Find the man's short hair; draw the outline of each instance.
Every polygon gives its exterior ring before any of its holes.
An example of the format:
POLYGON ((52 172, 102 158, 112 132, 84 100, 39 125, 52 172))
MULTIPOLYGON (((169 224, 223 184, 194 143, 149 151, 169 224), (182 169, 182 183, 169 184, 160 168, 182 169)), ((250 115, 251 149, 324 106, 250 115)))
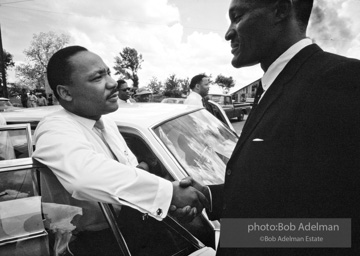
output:
POLYGON ((70 46, 62 49, 58 51, 51 57, 47 66, 47 76, 48 82, 56 98, 59 99, 59 96, 57 92, 57 85, 63 85, 70 84, 71 80, 71 67, 69 59, 76 54, 83 51, 89 51, 85 48, 80 46, 70 46))
POLYGON ((196 85, 197 84, 201 83, 201 82, 204 77, 208 77, 204 74, 200 74, 195 76, 191 79, 191 81, 189 87, 190 89, 194 89, 196 85))
MULTIPOLYGON (((308 24, 312 9, 314 0, 292 0, 294 7, 296 18, 300 27, 300 29, 304 32, 305 32, 308 24)), ((263 4, 272 4, 278 1, 279 0, 260 0, 252 1, 254 0, 249 0, 249 2, 253 3, 257 2, 263 4)))
POLYGON ((128 82, 124 81, 126 80, 120 79, 117 81, 118 87, 119 90, 121 86, 121 85, 128 82))

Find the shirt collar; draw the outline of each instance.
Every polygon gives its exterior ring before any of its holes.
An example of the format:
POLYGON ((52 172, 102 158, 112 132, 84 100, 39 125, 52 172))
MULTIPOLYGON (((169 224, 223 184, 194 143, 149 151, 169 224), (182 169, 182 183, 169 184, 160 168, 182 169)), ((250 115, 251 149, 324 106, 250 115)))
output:
POLYGON ((202 99, 202 96, 198 93, 192 90, 189 92, 199 99, 202 99))
POLYGON ((306 38, 299 41, 293 45, 281 55, 273 62, 265 73, 261 80, 264 91, 266 91, 274 81, 276 78, 285 67, 290 60, 299 52, 304 48, 307 46, 312 44, 312 40, 308 38, 306 38))
POLYGON ((94 120, 79 116, 73 113, 66 110, 64 111, 66 111, 79 123, 87 128, 91 130, 91 128, 92 130, 95 124, 97 122, 94 120))

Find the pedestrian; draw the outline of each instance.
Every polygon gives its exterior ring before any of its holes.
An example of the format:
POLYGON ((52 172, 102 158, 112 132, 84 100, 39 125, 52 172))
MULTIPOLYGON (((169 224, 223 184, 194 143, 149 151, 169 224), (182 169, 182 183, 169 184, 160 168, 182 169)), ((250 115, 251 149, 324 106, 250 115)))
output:
POLYGON ((37 100, 37 105, 40 106, 47 106, 47 101, 43 94, 40 94, 37 100))
POLYGON ((27 90, 23 88, 21 92, 20 99, 21 97, 21 102, 23 107, 26 108, 28 107, 28 96, 26 91, 27 90))
POLYGON ((209 98, 206 96, 208 96, 210 81, 209 77, 203 74, 199 74, 199 75, 194 76, 191 80, 189 87, 190 89, 190 93, 187 97, 184 102, 184 104, 189 105, 193 105, 204 106, 210 113, 214 114, 214 112, 210 105, 208 103, 209 98))
MULTIPOLYGON (((270 1, 258 0, 232 0, 229 8, 230 26, 224 38, 231 42, 232 64, 236 69, 259 63, 264 72, 255 100, 255 104, 242 131, 241 136, 226 167, 225 184, 206 187, 201 187, 196 181, 189 179, 182 181, 183 186, 192 184, 208 196, 212 195, 212 212, 208 211, 209 218, 225 220, 236 219, 250 220, 259 224, 259 218, 271 219, 280 218, 279 222, 291 218, 307 219, 312 218, 330 219, 343 218, 351 218, 351 248, 338 248, 338 243, 331 246, 323 244, 306 244, 306 248, 282 248, 285 244, 273 244, 274 248, 251 248, 251 243, 246 246, 228 246, 229 236, 236 237, 236 231, 232 225, 222 226, 218 255, 360 255, 360 202, 358 198, 360 188, 360 61, 325 52, 305 35, 313 4, 312 0, 274 0, 270 1)), ((319 233, 324 236, 328 235, 327 231, 319 233)), ((262 246, 271 247, 270 242, 262 246)))
POLYGON ((117 81, 118 85, 119 97, 118 104, 122 104, 126 103, 130 104, 136 101, 130 97, 131 95, 131 91, 130 93, 131 88, 130 88, 125 80, 121 79, 117 81))
POLYGON ((30 106, 28 107, 37 107, 37 98, 33 92, 31 91, 28 97, 29 103, 30 106))

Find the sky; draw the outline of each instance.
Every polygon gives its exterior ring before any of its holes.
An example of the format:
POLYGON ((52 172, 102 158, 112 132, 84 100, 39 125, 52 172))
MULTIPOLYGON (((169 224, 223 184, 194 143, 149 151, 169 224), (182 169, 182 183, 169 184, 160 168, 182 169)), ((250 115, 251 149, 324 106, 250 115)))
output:
MULTIPOLYGON (((179 78, 190 78, 200 73, 205 73, 215 79, 216 75, 232 76, 235 81, 236 87, 243 87, 261 77, 263 73, 259 65, 239 69, 235 69, 231 64, 232 57, 230 43, 223 38, 229 25, 228 12, 229 0, 75 0, 0 0, 0 21, 4 49, 12 54, 16 65, 26 61, 23 51, 28 48, 34 34, 51 31, 68 34, 71 38, 70 44, 83 46, 101 56, 106 64, 111 68, 114 79, 118 78, 113 70, 114 59, 124 47, 135 48, 143 57, 144 61, 139 72, 140 87, 145 87, 154 76, 162 82, 173 73, 179 78)), ((346 56, 360 59, 360 0, 315 0, 307 35, 325 50, 346 56)), ((15 70, 11 70, 7 81, 16 82, 15 70)))

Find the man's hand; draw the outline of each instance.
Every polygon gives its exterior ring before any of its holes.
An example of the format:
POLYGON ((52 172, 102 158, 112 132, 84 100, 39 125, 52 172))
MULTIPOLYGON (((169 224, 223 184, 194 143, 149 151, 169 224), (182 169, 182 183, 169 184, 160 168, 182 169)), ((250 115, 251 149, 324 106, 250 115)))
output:
POLYGON ((189 215, 189 217, 194 216, 194 217, 201 213, 204 207, 209 207, 209 202, 203 194, 192 186, 187 186, 181 187, 178 181, 173 182, 173 198, 172 198, 170 211, 176 207, 177 211, 175 216, 180 217, 176 215, 178 214, 183 217, 185 215, 189 215))
MULTIPOLYGON (((209 203, 210 201, 210 195, 208 187, 202 185, 195 180, 191 177, 190 176, 181 180, 179 184, 180 184, 180 186, 184 188, 187 187, 191 186, 195 188, 203 194, 207 199, 209 203)), ((211 204, 207 205, 210 206, 210 205, 211 204)), ((210 207, 205 207, 208 208, 210 207)))
MULTIPOLYGON (((179 207, 175 205, 171 205, 170 210, 170 211, 174 216, 183 221, 187 222, 191 222, 197 215, 201 213, 202 212, 198 212, 197 208, 193 207, 191 207, 188 205, 184 207, 180 208, 179 207)), ((191 177, 188 177, 182 180, 181 180, 179 184, 181 188, 193 187, 202 193, 206 198, 208 203, 209 201, 210 203, 210 196, 209 191, 207 187, 203 186, 191 177)), ((211 204, 206 204, 208 205, 204 205, 205 208, 209 208, 211 204)))

